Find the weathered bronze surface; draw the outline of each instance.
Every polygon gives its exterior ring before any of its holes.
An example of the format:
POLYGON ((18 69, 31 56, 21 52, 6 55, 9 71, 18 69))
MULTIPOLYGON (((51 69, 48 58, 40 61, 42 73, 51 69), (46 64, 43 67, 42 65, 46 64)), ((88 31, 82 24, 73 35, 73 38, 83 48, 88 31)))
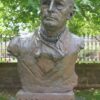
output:
POLYGON ((41 25, 39 29, 32 34, 30 34, 27 36, 19 36, 12 39, 8 47, 8 51, 18 59, 18 69, 20 76, 22 84, 22 89, 24 92, 39 93, 67 93, 71 91, 73 91, 73 89, 77 84, 77 76, 75 72, 75 63, 77 59, 78 53, 83 46, 83 40, 77 36, 69 32, 69 31, 66 27, 66 20, 70 19, 72 15, 74 10, 73 9, 73 0, 41 0, 41 17, 42 15, 41 21, 41 25))

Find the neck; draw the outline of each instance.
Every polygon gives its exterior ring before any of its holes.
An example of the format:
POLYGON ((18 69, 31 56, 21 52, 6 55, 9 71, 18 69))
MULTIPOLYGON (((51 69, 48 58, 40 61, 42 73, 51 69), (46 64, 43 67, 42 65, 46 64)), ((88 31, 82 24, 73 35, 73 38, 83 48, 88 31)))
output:
POLYGON ((51 29, 47 29, 44 27, 42 27, 42 29, 47 36, 50 37, 57 37, 58 36, 65 31, 66 27, 65 25, 64 27, 57 29, 52 30, 54 29, 49 30, 51 29))
POLYGON ((57 42, 59 39, 62 33, 63 35, 64 31, 65 33, 66 27, 61 28, 60 30, 54 31, 48 31, 43 27, 41 27, 40 33, 42 38, 46 41, 51 42, 57 42))

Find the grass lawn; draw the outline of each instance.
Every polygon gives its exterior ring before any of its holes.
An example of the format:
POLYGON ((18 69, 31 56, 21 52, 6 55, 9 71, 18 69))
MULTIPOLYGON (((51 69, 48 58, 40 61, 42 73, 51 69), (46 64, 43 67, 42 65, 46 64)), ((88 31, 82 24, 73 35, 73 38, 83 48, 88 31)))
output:
POLYGON ((79 90, 75 91, 76 99, 77 100, 100 100, 100 90, 96 89, 91 89, 87 90, 79 90))
MULTIPOLYGON (((100 100, 100 90, 96 89, 90 89, 88 90, 76 90, 75 92, 76 100, 100 100)), ((15 100, 14 95, 15 94, 12 95, 8 93, 0 93, 0 100, 15 100)))

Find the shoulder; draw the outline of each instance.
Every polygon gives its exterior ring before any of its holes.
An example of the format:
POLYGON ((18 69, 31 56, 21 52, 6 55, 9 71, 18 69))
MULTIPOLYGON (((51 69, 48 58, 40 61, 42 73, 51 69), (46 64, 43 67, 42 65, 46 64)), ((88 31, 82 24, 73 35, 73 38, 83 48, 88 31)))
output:
POLYGON ((13 55, 16 56, 18 55, 18 51, 17 53, 19 47, 20 41, 20 40, 19 36, 17 36, 11 39, 7 48, 7 51, 13 55))
POLYGON ((83 38, 76 35, 72 33, 71 34, 72 38, 72 42, 73 44, 77 49, 77 51, 79 51, 84 48, 84 39, 83 38))
POLYGON ((27 34, 29 35, 23 35, 17 36, 10 40, 9 44, 7 48, 8 52, 10 52, 12 55, 17 56, 18 56, 20 52, 23 47, 23 46, 27 45, 30 41, 32 37, 32 34, 27 34))

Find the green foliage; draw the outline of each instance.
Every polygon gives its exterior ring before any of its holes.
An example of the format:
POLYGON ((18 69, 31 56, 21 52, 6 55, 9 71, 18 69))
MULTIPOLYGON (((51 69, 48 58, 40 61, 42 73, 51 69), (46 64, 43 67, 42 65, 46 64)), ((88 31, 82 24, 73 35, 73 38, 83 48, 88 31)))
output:
MULTIPOLYGON (((39 11, 40 13, 39 4, 40 0, 0 0, 0 34, 10 34, 8 35, 18 34, 19 30, 22 29, 22 30, 26 28, 27 28, 31 31, 36 28, 40 25, 40 20, 39 11)), ((68 23, 68 25, 71 31, 80 35, 85 34, 91 34, 95 35, 96 34, 100 34, 100 4, 100 0, 76 0, 76 5, 75 3, 76 11, 75 15, 68 23)))
POLYGON ((20 28, 21 29, 25 29, 26 27, 31 30, 35 28, 33 27, 37 27, 39 23, 39 13, 38 15, 39 9, 39 5, 38 1, 40 0, 0 0, 0 12, 1 10, 0 17, 1 17, 0 20, 1 18, 0 23, 1 21, 0 33, 9 34, 7 33, 12 34, 17 34, 20 28))
POLYGON ((69 27, 71 31, 76 33, 80 35, 91 34, 93 35, 100 34, 100 23, 99 25, 100 21, 100 0, 76 0, 76 6, 75 4, 76 10, 75 16, 71 19, 73 20, 70 20, 68 24, 69 24, 69 27))

